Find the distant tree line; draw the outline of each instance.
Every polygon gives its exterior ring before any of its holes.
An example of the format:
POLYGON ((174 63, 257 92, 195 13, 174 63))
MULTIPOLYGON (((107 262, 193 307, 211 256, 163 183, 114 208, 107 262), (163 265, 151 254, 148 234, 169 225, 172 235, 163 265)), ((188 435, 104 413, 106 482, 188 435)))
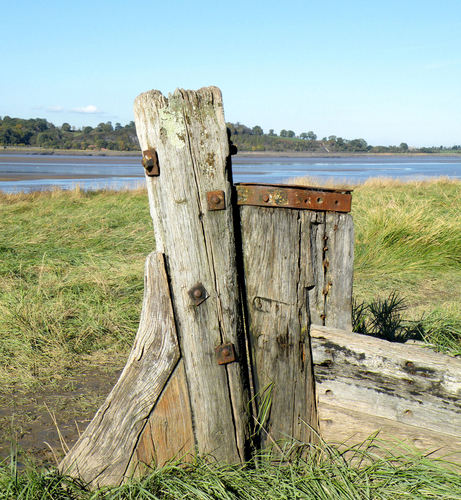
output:
MULTIPOLYGON (((104 149, 123 151, 139 151, 139 145, 133 121, 123 126, 119 123, 105 122, 94 127, 88 126, 76 128, 67 123, 57 126, 42 118, 28 119, 12 118, 8 116, 0 117, 0 146, 33 146, 54 149, 79 149, 83 150, 104 149)), ((371 146, 362 138, 350 140, 332 135, 319 139, 313 131, 302 132, 298 135, 292 130, 282 129, 278 134, 271 128, 266 134, 260 126, 249 127, 238 122, 226 124, 231 134, 231 139, 240 151, 313 152, 326 153, 347 152, 394 153, 419 152, 424 153, 461 152, 461 145, 455 145, 449 148, 441 146, 427 147, 412 150, 404 141, 398 146, 371 146)))
POLYGON ((123 151, 140 150, 133 121, 124 126, 117 122, 114 127, 111 122, 101 123, 95 127, 87 126, 78 129, 65 122, 60 127, 40 118, 27 120, 5 116, 0 119, 0 146, 32 146, 55 149, 107 149, 123 151))
POLYGON ((397 153, 418 152, 427 153, 454 152, 461 151, 461 145, 455 145, 451 147, 437 146, 410 149, 407 143, 403 142, 398 146, 371 146, 362 138, 349 140, 333 135, 319 139, 313 131, 303 132, 297 135, 291 130, 282 129, 278 134, 271 128, 266 135, 260 126, 255 126, 251 128, 237 122, 238 123, 226 123, 231 132, 231 139, 240 151, 298 151, 330 153, 343 152, 397 153))

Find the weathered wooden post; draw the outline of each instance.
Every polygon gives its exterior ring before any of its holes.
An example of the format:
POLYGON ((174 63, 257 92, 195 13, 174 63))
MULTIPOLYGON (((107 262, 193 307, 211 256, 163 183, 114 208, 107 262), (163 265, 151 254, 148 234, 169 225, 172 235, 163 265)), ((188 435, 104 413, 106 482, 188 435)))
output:
POLYGON ((237 273, 231 193, 229 147, 221 94, 218 88, 210 87, 194 91, 177 90, 168 99, 157 91, 145 92, 136 99, 134 108, 138 136, 143 152, 150 207, 156 238, 157 253, 150 256, 146 266, 146 294, 140 327, 130 359, 118 383, 92 422, 61 464, 62 469, 96 485, 117 484, 130 474, 137 462, 162 464, 173 457, 195 452, 233 463, 247 459, 249 428, 247 362, 237 273))
POLYGON ((307 444, 318 427, 309 335, 310 320, 341 327, 350 322, 351 221, 340 212, 348 211, 350 193, 280 186, 232 186, 230 152, 221 94, 215 86, 193 91, 178 90, 167 98, 157 91, 144 92, 135 100, 135 119, 145 167, 150 207, 158 249, 146 261, 144 302, 138 333, 122 377, 59 468, 95 486, 119 484, 145 464, 159 466, 173 458, 196 453, 234 464, 248 459, 256 444, 250 440, 250 427, 261 429, 259 447, 265 447, 277 441, 294 439, 307 444))
POLYGON ((240 207, 241 230, 249 335, 255 391, 259 408, 259 419, 261 446, 266 447, 272 442, 294 438, 304 444, 312 441, 312 430, 317 430, 317 417, 309 330, 311 322, 350 325, 352 284, 352 221, 350 215, 351 197, 349 191, 280 185, 237 184, 237 202, 240 207))

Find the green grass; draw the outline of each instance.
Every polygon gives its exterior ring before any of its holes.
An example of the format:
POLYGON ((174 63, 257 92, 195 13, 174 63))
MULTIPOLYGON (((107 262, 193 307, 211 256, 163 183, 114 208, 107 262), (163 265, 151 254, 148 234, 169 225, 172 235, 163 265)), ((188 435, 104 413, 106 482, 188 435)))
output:
MULTIPOLYGON (((84 363, 103 363, 105 359, 124 358, 131 344, 138 324, 143 288, 143 268, 145 257, 155 246, 145 190, 118 192, 103 191, 87 193, 77 190, 0 196, 0 385, 2 393, 28 389, 44 382, 51 383, 84 363)), ((402 183, 386 180, 373 180, 355 188, 353 196, 353 213, 356 234, 354 294, 357 300, 367 302, 388 297, 395 290, 409 307, 402 313, 405 320, 423 321, 426 340, 438 348, 455 354, 460 352, 461 308, 459 301, 461 286, 461 182, 441 179, 436 181, 402 183)))
POLYGON ((145 191, 88 193, 75 190, 68 192, 37 193, 29 195, 0 196, 0 385, 3 393, 13 390, 30 388, 38 382, 50 382, 58 378, 90 356, 111 356, 128 351, 136 332, 143 292, 143 264, 146 256, 155 246, 145 191))
POLYGON ((290 450, 280 459, 267 452, 252 462, 242 465, 228 466, 197 458, 191 463, 173 462, 139 480, 133 479, 124 485, 92 492, 77 480, 61 475, 54 469, 39 469, 31 465, 19 474, 15 460, 6 461, 0 468, 0 497, 20 500, 51 499, 202 499, 243 499, 247 500, 314 499, 349 500, 372 499, 461 499, 460 467, 441 460, 430 459, 404 448, 390 447, 373 438, 341 452, 323 443, 305 458, 290 458, 290 450))
POLYGON ((407 320, 419 321, 424 329, 424 339, 439 349, 455 354, 461 354, 461 305, 459 299, 461 287, 461 182, 439 179, 434 181, 401 183, 388 180, 372 180, 356 188, 353 195, 353 211, 356 239, 355 249, 354 294, 358 301, 370 302, 378 298, 384 299, 394 292, 404 299, 407 307, 401 314, 407 320))

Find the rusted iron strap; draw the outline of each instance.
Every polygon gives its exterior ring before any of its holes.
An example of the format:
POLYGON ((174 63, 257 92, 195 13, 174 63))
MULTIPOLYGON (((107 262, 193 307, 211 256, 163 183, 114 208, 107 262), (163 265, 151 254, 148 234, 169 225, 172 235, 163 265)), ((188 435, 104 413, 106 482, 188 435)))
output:
POLYGON ((235 185, 237 196, 237 205, 248 205, 312 210, 323 211, 350 212, 351 208, 351 190, 345 190, 299 186, 268 184, 239 183, 235 185))

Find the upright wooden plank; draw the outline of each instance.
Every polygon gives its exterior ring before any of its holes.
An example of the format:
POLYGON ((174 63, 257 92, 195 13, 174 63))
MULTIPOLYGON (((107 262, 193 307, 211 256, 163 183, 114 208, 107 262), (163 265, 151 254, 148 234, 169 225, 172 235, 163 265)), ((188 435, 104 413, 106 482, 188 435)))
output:
POLYGON ((165 389, 158 401, 140 438, 136 451, 136 459, 133 464, 135 468, 140 467, 140 472, 145 469, 138 464, 144 464, 149 467, 155 466, 160 467, 172 459, 187 459, 194 451, 194 440, 188 391, 183 361, 180 360, 165 389))
POLYGON ((144 92, 136 99, 134 108, 137 132, 142 150, 154 148, 158 153, 160 176, 147 178, 149 201, 158 247, 166 254, 173 305, 189 391, 194 433, 198 452, 212 455, 218 459, 233 462, 245 459, 248 433, 248 421, 247 410, 248 398, 244 343, 235 260, 235 250, 231 200, 229 149, 221 93, 215 86, 194 91, 177 90, 167 98, 157 91, 144 92), (237 362, 219 366, 215 356, 215 349, 221 343, 234 343, 237 354, 237 362), (207 205, 207 191, 223 190, 226 204, 223 210, 209 211, 207 205), (195 306, 190 290, 199 283, 206 289, 206 300, 195 306))
POLYGON ((352 216, 348 213, 324 212, 310 212, 311 223, 310 232, 310 241, 314 281, 313 285, 309 290, 309 304, 312 323, 345 329, 352 329, 352 296, 354 245, 354 232, 352 216))
POLYGON ((352 330, 352 299, 353 277, 354 239, 353 217, 349 214, 327 212, 325 218, 324 258, 325 274, 324 292, 325 298, 325 314, 323 325, 341 329, 352 330))
POLYGON ((242 206, 240 210, 249 330, 255 388, 259 410, 256 424, 263 427, 260 436, 262 447, 270 446, 274 441, 287 441, 293 438, 306 443, 311 441, 311 426, 317 429, 317 422, 309 337, 309 318, 308 289, 313 284, 312 259, 310 252, 310 213, 303 211, 285 209, 242 206))
POLYGON ((119 484, 126 478, 132 457, 135 453, 138 440, 142 433, 152 410, 161 394, 163 389, 179 360, 180 354, 163 254, 159 253, 151 253, 146 260, 144 300, 139 327, 134 344, 126 365, 117 383, 80 438, 60 464, 61 472, 79 477, 88 484, 96 487, 119 484))

